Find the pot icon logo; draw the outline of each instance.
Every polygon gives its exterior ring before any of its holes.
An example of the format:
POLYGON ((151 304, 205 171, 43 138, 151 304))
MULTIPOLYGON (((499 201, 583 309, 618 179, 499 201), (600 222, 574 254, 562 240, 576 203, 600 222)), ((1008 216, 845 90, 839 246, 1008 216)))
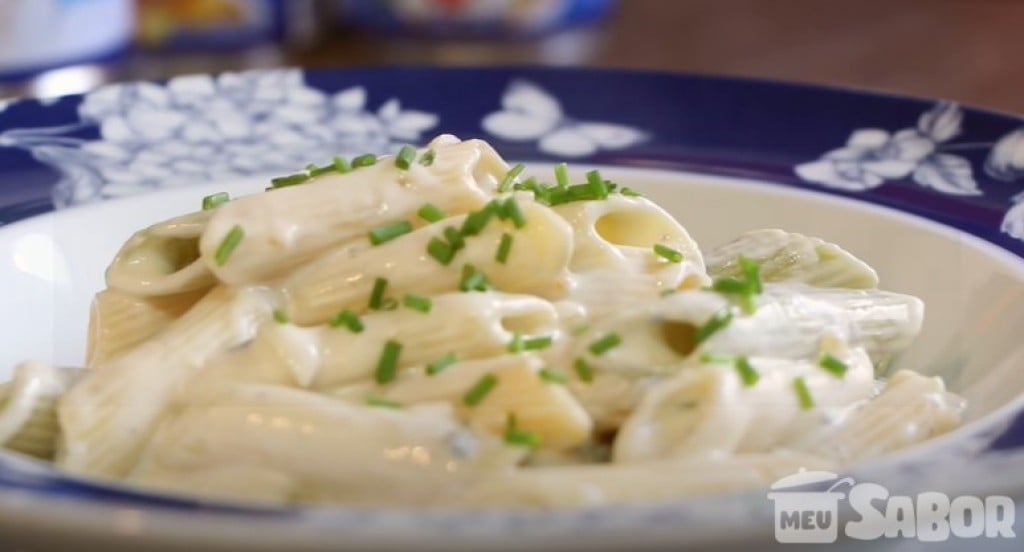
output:
POLYGON ((840 479, 836 473, 821 471, 802 471, 778 480, 771 487, 766 497, 774 503, 774 530, 777 541, 781 543, 833 543, 838 540, 839 530, 839 502, 846 497, 846 492, 836 490, 843 485, 854 486, 854 479, 847 477, 840 479), (829 482, 833 482, 826 489, 822 487, 829 482))

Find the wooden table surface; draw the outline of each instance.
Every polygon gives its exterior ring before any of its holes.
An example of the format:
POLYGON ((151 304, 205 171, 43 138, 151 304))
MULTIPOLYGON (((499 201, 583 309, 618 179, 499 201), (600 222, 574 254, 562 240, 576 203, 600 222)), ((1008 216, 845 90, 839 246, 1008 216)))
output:
POLYGON ((616 15, 598 29, 555 36, 547 40, 486 47, 416 42, 343 34, 310 51, 292 57, 292 62, 310 67, 423 63, 446 65, 469 64, 535 63, 668 70, 758 77, 864 88, 946 99, 1024 114, 1024 0, 620 0, 616 15))

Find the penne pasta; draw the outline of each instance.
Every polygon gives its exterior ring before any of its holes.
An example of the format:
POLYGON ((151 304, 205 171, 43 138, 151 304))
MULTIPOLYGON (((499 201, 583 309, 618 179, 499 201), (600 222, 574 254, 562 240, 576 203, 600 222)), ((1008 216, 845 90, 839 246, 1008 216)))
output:
POLYGON ((107 289, 96 295, 91 306, 86 361, 86 367, 93 367, 104 363, 140 343, 150 338, 168 326, 196 303, 207 291, 201 290, 175 295, 148 297, 140 297, 111 289, 107 289))

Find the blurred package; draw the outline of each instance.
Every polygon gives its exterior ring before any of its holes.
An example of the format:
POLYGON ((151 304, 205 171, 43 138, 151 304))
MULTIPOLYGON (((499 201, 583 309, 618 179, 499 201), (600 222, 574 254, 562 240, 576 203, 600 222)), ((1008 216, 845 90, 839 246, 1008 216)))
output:
POLYGON ((342 16, 349 25, 363 29, 416 36, 433 36, 449 38, 511 38, 536 36, 602 20, 608 16, 614 4, 614 0, 339 0, 342 16))
POLYGON ((25 93, 43 96, 53 96, 86 90, 105 80, 107 72, 116 68, 116 62, 123 58, 130 46, 134 21, 132 0, 0 0, 0 88, 11 93, 25 93))
POLYGON ((161 51, 214 52, 249 48, 272 44, 305 44, 315 39, 317 27, 316 0, 137 0, 138 16, 137 38, 140 45, 148 50, 161 51))

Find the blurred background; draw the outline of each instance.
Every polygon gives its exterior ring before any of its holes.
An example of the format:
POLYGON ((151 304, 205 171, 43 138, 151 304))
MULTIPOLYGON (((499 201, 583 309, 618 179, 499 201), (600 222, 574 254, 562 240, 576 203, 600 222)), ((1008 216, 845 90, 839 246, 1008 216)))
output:
POLYGON ((769 78, 863 88, 949 99, 1024 114, 1024 0, 0 0, 0 98, 23 95, 52 96, 85 91, 108 81, 161 78, 183 73, 236 70, 287 65, 312 68, 416 64, 449 65, 530 64, 664 70, 769 78))

